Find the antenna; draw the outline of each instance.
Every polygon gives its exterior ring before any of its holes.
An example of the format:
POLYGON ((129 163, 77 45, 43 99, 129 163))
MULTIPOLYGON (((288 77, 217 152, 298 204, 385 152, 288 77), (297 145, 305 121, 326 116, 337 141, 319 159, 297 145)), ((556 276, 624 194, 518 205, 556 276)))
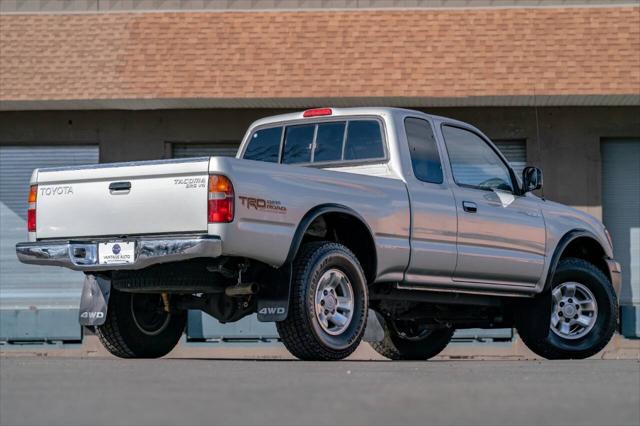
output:
MULTIPOLYGON (((536 127, 536 142, 538 153, 538 158, 540 163, 542 163, 542 154, 540 134, 538 107, 535 88, 534 84, 533 91, 533 95, 534 107, 536 127)), ((541 197, 544 201, 544 185, 541 189, 541 197)))

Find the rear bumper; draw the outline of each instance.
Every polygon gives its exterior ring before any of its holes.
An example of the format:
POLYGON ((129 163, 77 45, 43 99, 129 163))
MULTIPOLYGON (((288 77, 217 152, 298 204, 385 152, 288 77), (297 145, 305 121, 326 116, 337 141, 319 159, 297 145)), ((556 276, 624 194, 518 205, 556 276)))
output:
POLYGON ((611 282, 617 296, 620 296, 621 282, 621 264, 612 259, 606 258, 605 260, 607 264, 609 270, 609 274, 611 278, 611 282))
POLYGON ((199 236, 177 237, 148 237, 130 238, 126 241, 135 241, 135 259, 133 263, 125 264, 98 264, 98 241, 45 241, 18 243, 16 247, 16 253, 19 260, 24 263, 65 267, 76 271, 133 270, 141 269, 155 264, 179 261, 204 257, 220 257, 222 250, 222 243, 219 237, 204 235, 199 236))

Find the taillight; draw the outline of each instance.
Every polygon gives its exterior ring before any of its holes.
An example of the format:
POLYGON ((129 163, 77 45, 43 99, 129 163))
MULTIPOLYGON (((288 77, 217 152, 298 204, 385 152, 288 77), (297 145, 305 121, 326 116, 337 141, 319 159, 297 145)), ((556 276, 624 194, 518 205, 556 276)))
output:
POLYGON ((209 175, 208 205, 208 223, 225 223, 232 222, 234 217, 234 192, 232 183, 227 177, 220 175, 209 175))
POLYGON ((332 109, 330 108, 316 108, 318 109, 313 109, 307 110, 303 112, 303 117, 312 117, 323 116, 332 115, 332 109))
POLYGON ((37 185, 30 186, 30 190, 28 198, 28 202, 27 221, 28 232, 36 232, 36 212, 37 190, 37 185))

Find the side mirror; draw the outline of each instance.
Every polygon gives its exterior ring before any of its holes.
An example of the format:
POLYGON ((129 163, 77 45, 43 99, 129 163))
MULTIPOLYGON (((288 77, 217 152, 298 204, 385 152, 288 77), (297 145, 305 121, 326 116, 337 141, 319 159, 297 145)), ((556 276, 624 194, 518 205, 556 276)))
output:
POLYGON ((524 193, 536 190, 542 188, 543 184, 543 177, 542 172, 539 168, 529 166, 524 168, 522 173, 523 187, 524 193))

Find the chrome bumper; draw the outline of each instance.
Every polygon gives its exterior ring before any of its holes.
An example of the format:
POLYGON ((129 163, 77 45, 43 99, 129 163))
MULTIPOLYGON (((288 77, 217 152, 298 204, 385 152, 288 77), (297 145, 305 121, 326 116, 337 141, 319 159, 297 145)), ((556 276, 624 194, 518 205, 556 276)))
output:
POLYGON ((616 293, 616 295, 620 296, 621 282, 621 273, 622 271, 620 263, 616 262, 615 260, 606 258, 605 260, 607 264, 610 273, 611 281, 613 287, 616 293))
POLYGON ((18 243, 16 247, 16 253, 19 260, 23 263, 66 267, 73 270, 84 271, 121 270, 135 270, 144 268, 155 264, 171 262, 203 257, 220 257, 222 250, 222 243, 219 237, 203 235, 205 236, 175 237, 145 237, 125 239, 127 241, 135 241, 135 259, 133 263, 125 264, 98 264, 98 241, 45 241, 18 243))

